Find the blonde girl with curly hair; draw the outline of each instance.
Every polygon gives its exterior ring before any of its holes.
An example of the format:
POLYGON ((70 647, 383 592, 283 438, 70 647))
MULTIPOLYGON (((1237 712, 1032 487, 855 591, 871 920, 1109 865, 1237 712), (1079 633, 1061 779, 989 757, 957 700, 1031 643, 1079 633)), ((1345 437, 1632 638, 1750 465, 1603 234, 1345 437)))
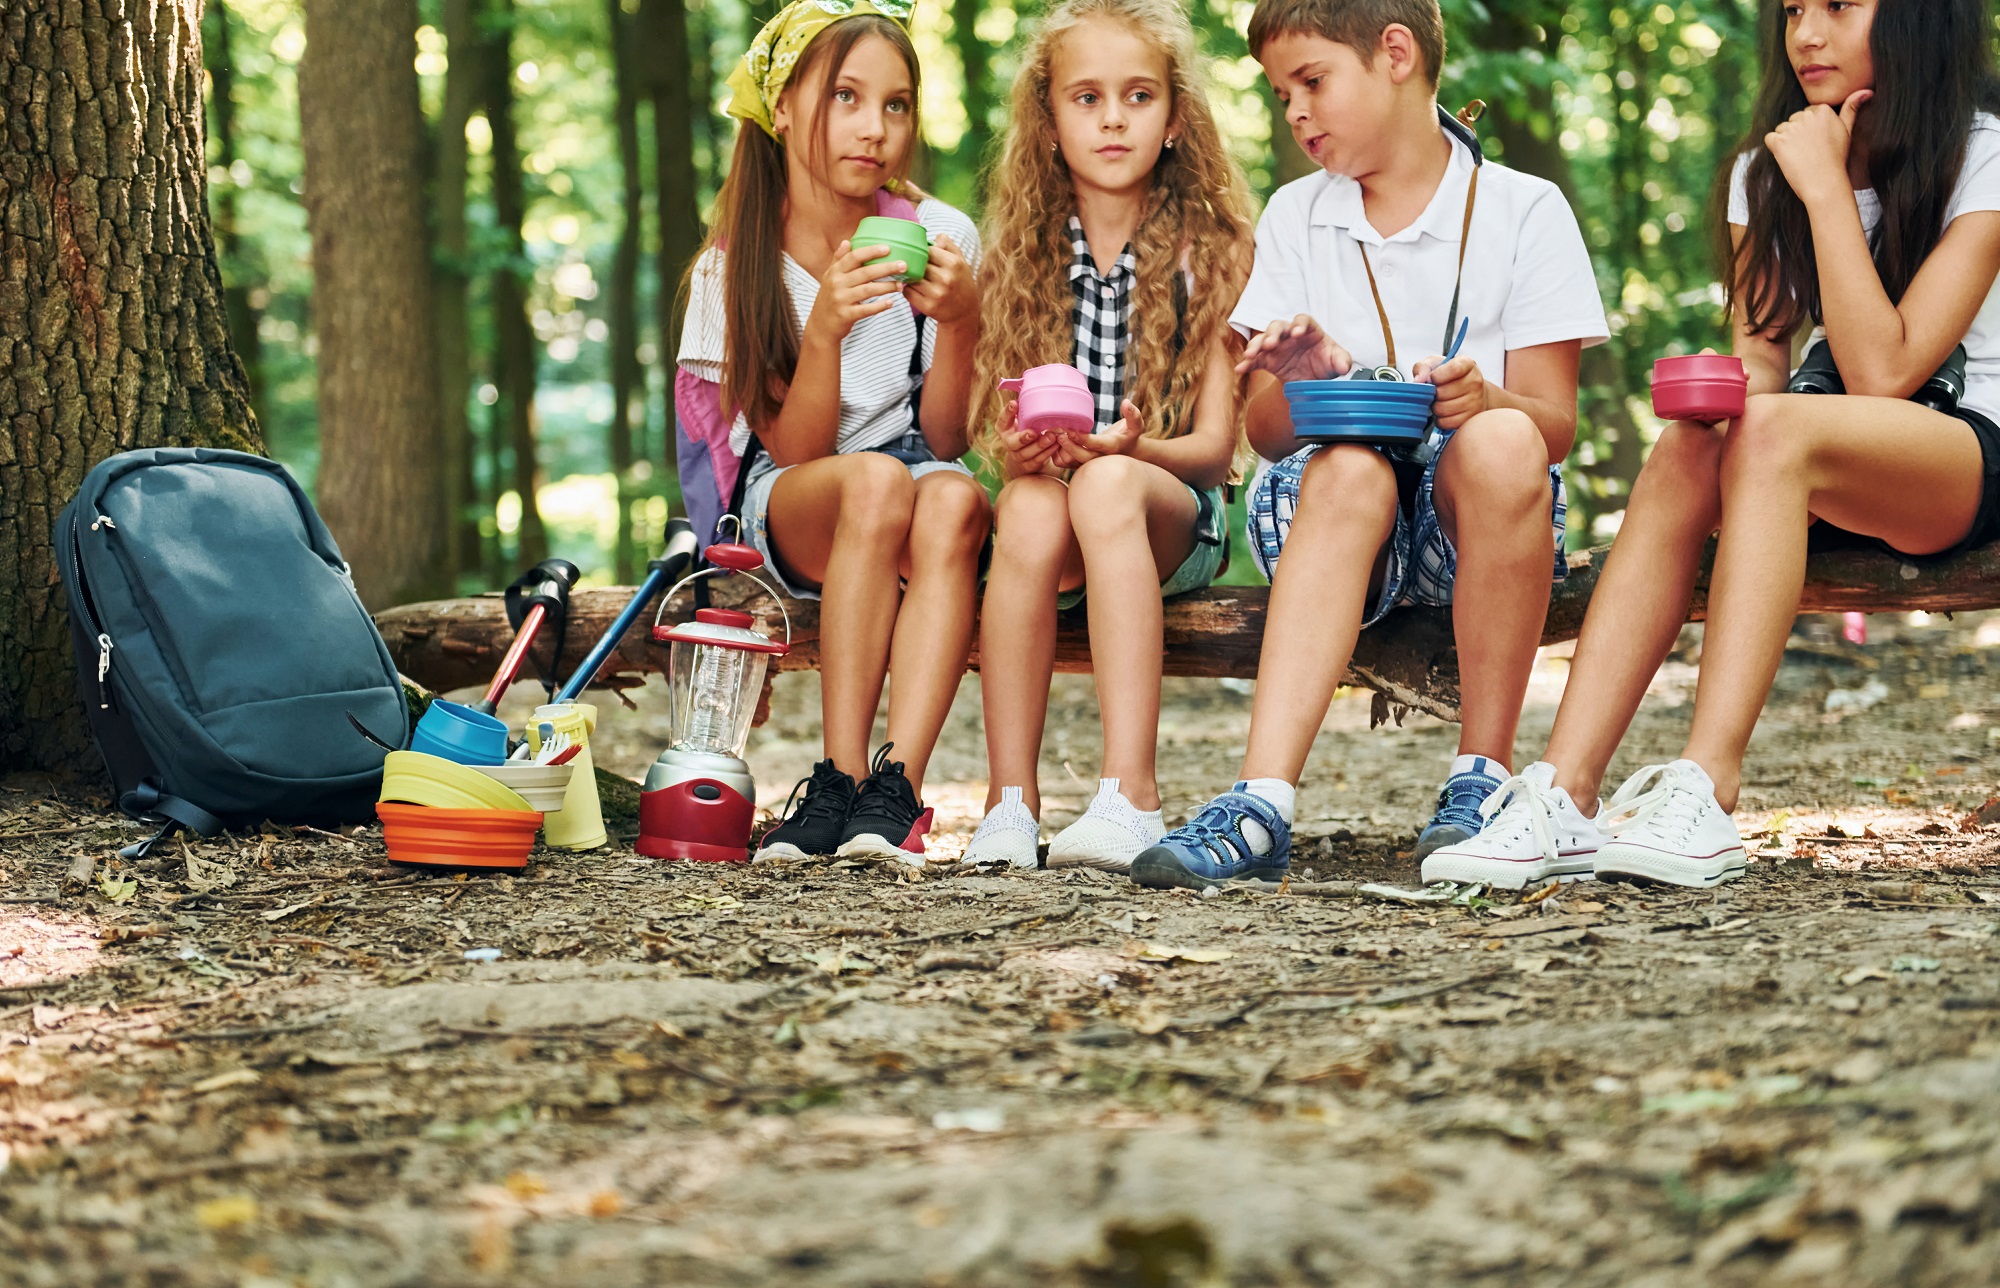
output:
POLYGON ((970 862, 1036 867, 1040 800, 1035 777, 1048 702, 1058 610, 1087 595, 1089 629, 1104 730, 1102 778, 1086 813, 1050 842, 1049 865, 1123 870, 1164 832, 1155 774, 1165 597, 1206 586, 1224 562, 1223 492, 1240 442, 1239 384, 1232 368, 1237 339, 1226 321, 1250 269, 1254 227, 1246 185, 1224 146, 1203 91, 1193 29, 1174 0, 1060 0, 1033 37, 1014 87, 1010 130, 992 176, 971 420, 1004 471, 981 621, 982 688, 990 773, 987 813, 966 854, 970 862), (1089 436, 1026 433, 997 382, 1046 364, 1071 364, 1086 375, 1097 411, 1089 436))

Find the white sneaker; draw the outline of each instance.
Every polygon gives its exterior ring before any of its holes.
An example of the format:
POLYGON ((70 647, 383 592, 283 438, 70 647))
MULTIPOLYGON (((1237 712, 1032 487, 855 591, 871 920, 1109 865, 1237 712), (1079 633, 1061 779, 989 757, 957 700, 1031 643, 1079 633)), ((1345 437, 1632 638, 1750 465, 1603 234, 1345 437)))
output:
POLYGON ((1698 764, 1686 759, 1644 768, 1627 781, 1612 798, 1602 814, 1611 837, 1598 851, 1594 870, 1600 879, 1645 880, 1701 888, 1742 875, 1746 867, 1745 849, 1733 820, 1716 802, 1712 780, 1698 764))
POLYGON ((1036 817, 1025 807, 1022 788, 1005 786, 1002 790, 1001 801, 983 819, 963 856, 963 862, 988 866, 1002 866, 1031 870, 1038 867, 1039 826, 1036 817))
POLYGON ((1126 873, 1139 853, 1159 842, 1167 833, 1160 810, 1140 811, 1119 791, 1119 778, 1100 778, 1098 791, 1083 815, 1057 835, 1049 846, 1048 867, 1086 867, 1126 873))
POLYGON ((1539 761, 1497 787, 1480 807, 1484 823, 1479 833, 1463 841, 1434 850, 1421 864, 1421 880, 1426 884, 1441 881, 1477 884, 1506 889, 1519 889, 1554 878, 1566 881, 1590 878, 1599 847, 1609 838, 1596 821, 1583 815, 1565 790, 1554 785, 1555 766, 1539 761))

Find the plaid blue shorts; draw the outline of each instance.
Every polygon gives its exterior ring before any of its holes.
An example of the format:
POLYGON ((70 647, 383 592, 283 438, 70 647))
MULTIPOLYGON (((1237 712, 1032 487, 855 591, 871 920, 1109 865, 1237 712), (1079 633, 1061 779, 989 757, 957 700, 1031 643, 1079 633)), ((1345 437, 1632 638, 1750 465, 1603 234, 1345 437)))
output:
MULTIPOLYGON (((1418 482, 1412 508, 1398 504, 1381 593, 1362 626, 1372 625, 1400 605, 1450 606, 1458 555, 1438 520, 1433 495, 1437 467, 1453 436, 1442 432, 1418 482)), ((1272 465, 1250 495, 1246 531, 1254 562, 1268 579, 1272 577, 1295 516, 1303 471, 1322 445, 1310 445, 1272 465)), ((1559 466, 1550 466, 1553 559, 1552 580, 1559 583, 1567 576, 1564 546, 1567 506, 1565 486, 1559 466)))

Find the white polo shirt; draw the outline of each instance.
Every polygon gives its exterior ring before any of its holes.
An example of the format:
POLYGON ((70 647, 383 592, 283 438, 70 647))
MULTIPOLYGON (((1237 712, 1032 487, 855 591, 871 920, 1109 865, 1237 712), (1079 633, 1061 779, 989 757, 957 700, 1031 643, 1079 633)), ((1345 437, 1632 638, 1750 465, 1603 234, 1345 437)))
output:
MULTIPOLYGON (((1406 374, 1417 361, 1443 353, 1474 156, 1466 146, 1447 132, 1453 151, 1452 162, 1423 214, 1408 227, 1385 239, 1367 222, 1361 185, 1352 178, 1320 172, 1290 183, 1274 194, 1257 226, 1255 266, 1230 322, 1246 335, 1302 313, 1310 315, 1362 365, 1385 365, 1388 356, 1361 249, 1365 244, 1395 337, 1398 364, 1406 374)), ((1489 161, 1483 165, 1465 261, 1459 314, 1471 322, 1462 354, 1476 361, 1488 382, 1504 385, 1507 352, 1567 339, 1594 345, 1607 339, 1608 327, 1589 256, 1574 215, 1556 185, 1489 161)))

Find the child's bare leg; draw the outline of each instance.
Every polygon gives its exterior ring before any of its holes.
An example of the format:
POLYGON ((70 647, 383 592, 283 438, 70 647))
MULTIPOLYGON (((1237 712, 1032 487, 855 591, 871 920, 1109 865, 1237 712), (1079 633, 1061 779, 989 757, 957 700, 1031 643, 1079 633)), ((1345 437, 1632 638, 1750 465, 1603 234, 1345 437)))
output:
POLYGON ((1652 679, 1674 644, 1686 615, 1705 542, 1721 521, 1720 466, 1725 430, 1691 422, 1670 425, 1653 448, 1634 487, 1619 534, 1595 587, 1544 759, 1557 767, 1557 782, 1586 813, 1600 794, 1603 776, 1652 679))
POLYGON ((820 648, 824 748, 837 767, 859 780, 868 773, 868 743, 882 686, 899 598, 897 559, 909 536, 915 492, 906 466, 885 454, 866 452, 821 458, 782 472, 773 487, 769 510, 770 540, 789 576, 821 586, 820 648))
POLYGON ((1161 467, 1123 455, 1101 457, 1078 468, 1072 481, 1070 517, 1085 561, 1093 668, 1104 731, 1103 777, 1120 779, 1120 792, 1142 812, 1159 809, 1156 763, 1162 665, 1163 610, 1159 587, 1192 553, 1197 503, 1185 484, 1161 467))
POLYGON ((1030 476, 1010 481, 1002 490, 995 505, 995 543, 980 622, 982 700, 989 765, 988 812, 998 805, 1003 787, 1021 786, 1026 807, 1039 817, 1038 760, 1046 720, 1057 625, 1057 594, 1082 584, 1082 557, 1070 528, 1068 488, 1052 477, 1030 476))
POLYGON ((1381 454, 1364 446, 1338 445, 1319 452, 1304 469, 1296 514, 1273 580, 1243 772, 1243 778, 1274 778, 1296 784, 1351 656, 1395 518, 1398 493, 1393 468, 1381 454))
POLYGON ((1460 754, 1483 755, 1511 767, 1518 719, 1547 613, 1554 553, 1550 525, 1551 495, 1545 441, 1530 417, 1514 409, 1495 409, 1474 415, 1455 432, 1438 465, 1433 494, 1440 524, 1458 552, 1452 611, 1462 679, 1460 754))
POLYGON ((896 615, 889 660, 892 681, 887 735, 911 785, 921 794, 924 772, 966 666, 976 605, 978 557, 990 526, 991 512, 985 493, 974 480, 955 471, 937 471, 916 481, 913 509, 900 570, 907 580, 901 611, 896 615))
POLYGON ((1854 396, 1767 395, 1754 398, 1725 441, 1721 466, 1722 532, 1713 573, 1694 723, 1684 756, 1701 765, 1715 783, 1716 802, 1729 811, 1737 804, 1743 754, 1772 684, 1794 619, 1806 562, 1808 514, 1840 527, 1874 536, 1914 555, 1944 551, 1962 539, 1977 515, 1983 462, 1977 438, 1963 422, 1908 401, 1854 396))

